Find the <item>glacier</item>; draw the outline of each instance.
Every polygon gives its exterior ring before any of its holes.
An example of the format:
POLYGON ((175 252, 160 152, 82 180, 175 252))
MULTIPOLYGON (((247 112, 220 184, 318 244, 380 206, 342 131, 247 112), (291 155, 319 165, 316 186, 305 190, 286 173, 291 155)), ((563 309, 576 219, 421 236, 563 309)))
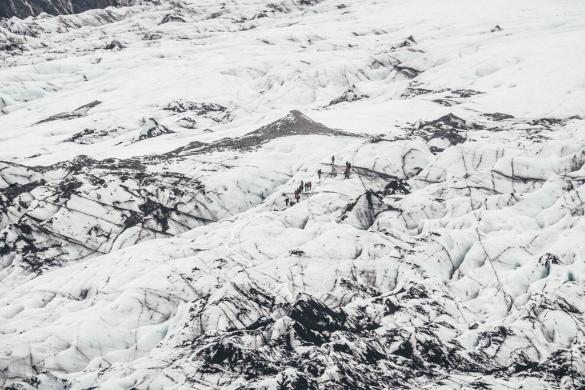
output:
POLYGON ((0 18, 0 387, 11 390, 252 389, 585 389, 585 72, 585 3, 575 0, 450 0, 438 1, 245 0, 98 1, 98 6, 0 18), (294 200, 295 190, 307 180, 313 185, 294 200))

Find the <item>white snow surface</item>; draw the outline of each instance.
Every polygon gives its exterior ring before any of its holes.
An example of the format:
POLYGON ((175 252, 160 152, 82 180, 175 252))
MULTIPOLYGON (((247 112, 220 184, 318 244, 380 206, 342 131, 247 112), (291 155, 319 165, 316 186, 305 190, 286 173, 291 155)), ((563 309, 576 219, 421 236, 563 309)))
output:
POLYGON ((73 15, 0 20, 0 387, 10 389, 413 389, 585 389, 585 2, 576 0, 351 0, 227 0, 161 0, 73 15), (286 205, 301 181, 313 183, 296 204, 286 205), (345 161, 353 165, 344 179, 345 161))

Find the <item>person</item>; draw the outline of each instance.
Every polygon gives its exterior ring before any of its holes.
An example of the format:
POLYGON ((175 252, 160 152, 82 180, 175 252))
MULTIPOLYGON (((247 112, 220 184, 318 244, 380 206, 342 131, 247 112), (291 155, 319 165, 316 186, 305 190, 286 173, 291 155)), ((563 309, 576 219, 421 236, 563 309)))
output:
POLYGON ((285 204, 287 208, 289 205, 290 200, 289 199, 287 196, 285 199, 285 204))
POLYGON ((346 168, 344 172, 344 175, 345 179, 349 179, 350 175, 351 164, 347 161, 346 162, 346 168))
POLYGON ((318 178, 321 179, 322 171, 321 169, 318 169, 317 174, 318 174, 318 178))
POLYGON ((331 160, 331 165, 334 165, 335 161, 335 157, 336 156, 332 155, 331 160))

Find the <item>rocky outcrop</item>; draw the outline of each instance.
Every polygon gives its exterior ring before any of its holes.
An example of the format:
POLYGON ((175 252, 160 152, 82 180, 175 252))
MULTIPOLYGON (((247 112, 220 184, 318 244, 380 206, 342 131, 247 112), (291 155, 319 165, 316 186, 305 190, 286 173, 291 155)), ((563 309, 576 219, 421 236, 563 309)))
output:
POLYGON ((6 18, 13 17, 24 18, 38 15, 43 12, 54 15, 80 13, 92 9, 101 8, 105 8, 109 6, 118 6, 128 4, 128 0, 3 0, 0 4, 0 18, 6 18))

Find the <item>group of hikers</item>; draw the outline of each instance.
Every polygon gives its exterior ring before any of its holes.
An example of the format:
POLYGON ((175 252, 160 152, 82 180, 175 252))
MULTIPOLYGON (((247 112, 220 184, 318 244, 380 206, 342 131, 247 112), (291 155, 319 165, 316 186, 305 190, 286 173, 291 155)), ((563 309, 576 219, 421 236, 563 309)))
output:
MULTIPOLYGON (((350 162, 346 161, 345 165, 344 176, 345 179, 349 179, 352 166, 350 162)), ((332 176, 334 177, 336 176, 335 165, 335 157, 333 154, 331 158, 332 176)), ((317 173, 318 173, 319 179, 321 178, 322 172, 320 168, 317 173)))
MULTIPOLYGON (((346 160, 345 166, 344 177, 345 179, 349 179, 352 166, 350 162, 346 160)), ((336 176, 335 165, 335 157, 336 156, 332 155, 331 160, 331 166, 332 170, 331 174, 334 178, 336 176)), ((318 178, 321 179, 322 174, 322 170, 318 168, 317 175, 318 173, 318 178)))
MULTIPOLYGON (((310 192, 312 189, 312 181, 305 181, 301 180, 300 184, 294 192, 294 201, 289 199, 289 197, 284 194, 285 198, 285 203, 286 207, 292 206, 299 202, 303 192, 310 192)), ((344 178, 349 179, 352 166, 350 162, 346 161, 345 165, 344 178)), ((331 160, 332 176, 336 176, 335 169, 335 157, 336 156, 332 155, 331 160)), ((318 178, 321 179, 322 174, 322 170, 319 168, 317 171, 318 178)))
POLYGON ((289 204, 291 206, 299 202, 300 200, 301 194, 304 192, 310 192, 312 189, 312 182, 310 181, 303 182, 305 181, 301 180, 299 187, 298 186, 294 192, 294 200, 296 201, 292 201, 287 197, 285 197, 285 203, 288 208, 289 204))

